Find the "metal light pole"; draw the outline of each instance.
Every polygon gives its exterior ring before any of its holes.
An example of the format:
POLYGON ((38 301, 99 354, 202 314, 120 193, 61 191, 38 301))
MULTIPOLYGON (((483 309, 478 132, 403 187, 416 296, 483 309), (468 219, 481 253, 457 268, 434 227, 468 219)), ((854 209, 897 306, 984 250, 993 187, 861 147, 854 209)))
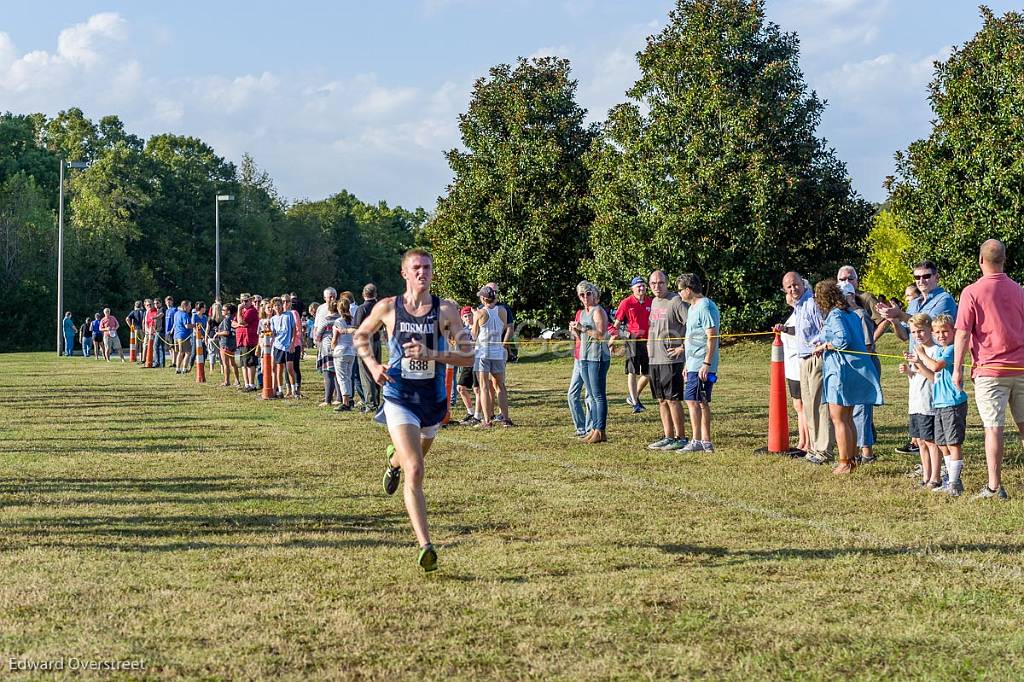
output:
POLYGON ((84 162, 66 162, 62 158, 59 162, 59 201, 58 224, 57 273, 57 298, 56 347, 58 357, 63 349, 63 319, 64 315, 63 294, 63 261, 64 239, 64 173, 65 167, 72 169, 84 169, 89 165, 84 162))
POLYGON ((220 249, 219 226, 219 205, 221 201, 232 201, 235 199, 234 195, 216 195, 215 206, 215 285, 214 300, 219 302, 221 293, 220 266, 220 249))

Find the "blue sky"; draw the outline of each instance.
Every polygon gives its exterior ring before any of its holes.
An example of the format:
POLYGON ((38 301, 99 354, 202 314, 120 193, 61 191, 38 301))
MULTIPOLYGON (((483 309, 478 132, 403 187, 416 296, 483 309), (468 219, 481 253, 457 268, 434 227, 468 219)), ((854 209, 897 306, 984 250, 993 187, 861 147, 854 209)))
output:
MULTIPOLYGON (((493 65, 523 56, 556 54, 572 60, 580 103, 599 121, 638 76, 634 55, 648 36, 663 27, 674 2, 594 0, 393 0, 389 2, 273 2, 266 0, 156 3, 53 0, 43 5, 11 0, 0 15, 0 110, 53 113, 77 105, 93 118, 114 112, 138 135, 168 132, 199 136, 231 161, 248 152, 269 172, 286 199, 321 198, 345 188, 365 200, 431 209, 451 177, 441 152, 458 144, 457 115, 466 108, 472 83, 493 65)), ((886 198, 880 183, 892 170, 892 153, 928 133, 931 114, 926 98, 933 62, 970 38, 982 25, 975 2, 954 0, 766 0, 768 17, 801 38, 801 64, 809 85, 829 102, 819 130, 847 164, 856 189, 873 202, 886 198)), ((1019 8, 1019 3, 991 0, 987 4, 998 13, 1019 8)))

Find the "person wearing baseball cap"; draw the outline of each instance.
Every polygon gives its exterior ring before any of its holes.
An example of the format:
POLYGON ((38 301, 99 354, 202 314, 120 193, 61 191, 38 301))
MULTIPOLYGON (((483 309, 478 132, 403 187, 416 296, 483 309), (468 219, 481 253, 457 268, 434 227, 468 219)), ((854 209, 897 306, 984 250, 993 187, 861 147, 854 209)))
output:
MULTIPOLYGON (((481 422, 479 392, 473 367, 460 367, 455 388, 466 409, 466 416, 457 423, 466 426, 472 426, 481 422)), ((472 306, 465 306, 460 309, 460 316, 467 334, 471 334, 474 312, 472 306)))
POLYGON ((619 329, 619 337, 625 345, 625 371, 627 379, 627 403, 632 406, 634 415, 645 410, 640 398, 642 393, 648 384, 649 360, 646 341, 648 336, 652 298, 647 295, 646 281, 642 276, 636 276, 630 281, 631 294, 623 299, 617 306, 613 325, 619 329))

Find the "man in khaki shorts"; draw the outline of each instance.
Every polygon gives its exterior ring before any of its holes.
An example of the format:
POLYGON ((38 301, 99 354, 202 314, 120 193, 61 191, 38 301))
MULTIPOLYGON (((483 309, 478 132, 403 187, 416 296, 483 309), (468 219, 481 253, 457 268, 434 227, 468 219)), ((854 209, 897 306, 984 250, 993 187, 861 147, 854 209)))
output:
POLYGON ((992 238, 981 245, 979 261, 983 276, 963 290, 956 323, 954 366, 952 370, 952 383, 963 390, 963 369, 968 343, 973 357, 972 373, 978 410, 985 429, 985 444, 988 484, 974 497, 1008 499, 1001 482, 1001 470, 1004 450, 1003 439, 1007 405, 1024 439, 1024 368, 1024 344, 1024 289, 1004 273, 1006 254, 1004 244, 992 238))

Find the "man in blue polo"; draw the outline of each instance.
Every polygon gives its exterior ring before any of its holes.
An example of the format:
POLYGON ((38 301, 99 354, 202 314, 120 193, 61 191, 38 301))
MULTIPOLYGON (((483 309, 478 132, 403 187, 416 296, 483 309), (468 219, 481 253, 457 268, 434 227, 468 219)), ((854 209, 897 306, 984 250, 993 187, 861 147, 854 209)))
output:
MULTIPOLYGON (((941 314, 947 314, 956 320, 958 308, 955 300, 938 282, 939 278, 935 262, 928 260, 922 260, 913 267, 913 275, 915 283, 921 295, 912 301, 904 312, 897 306, 887 306, 881 303, 876 306, 878 314, 884 319, 891 320, 894 333, 903 341, 909 341, 909 352, 914 353, 916 342, 908 332, 907 321, 916 313, 927 313, 932 319, 941 314)), ((916 454, 919 448, 911 441, 895 450, 902 454, 916 454)))
MULTIPOLYGON (((169 345, 173 344, 173 334, 176 315, 178 310, 171 295, 165 298, 165 307, 163 317, 163 326, 162 330, 158 329, 158 333, 156 345, 157 365, 163 367, 165 363, 169 345)), ((171 352, 171 365, 174 366, 174 356, 172 347, 171 352)))

